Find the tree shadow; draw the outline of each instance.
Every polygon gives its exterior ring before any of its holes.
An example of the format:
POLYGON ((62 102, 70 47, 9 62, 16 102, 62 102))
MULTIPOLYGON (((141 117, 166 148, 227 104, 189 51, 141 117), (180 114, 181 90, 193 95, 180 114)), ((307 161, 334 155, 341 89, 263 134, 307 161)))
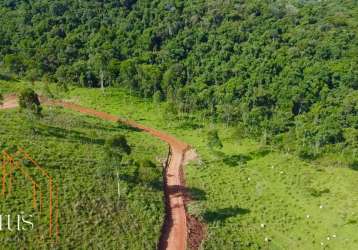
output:
POLYGON ((130 189, 134 188, 138 185, 140 184, 147 187, 152 189, 153 190, 162 192, 163 190, 163 182, 161 178, 159 176, 158 179, 157 179, 145 181, 140 179, 137 172, 133 172, 135 173, 121 173, 120 176, 119 176, 122 181, 125 181, 130 189))
POLYGON ((176 128, 180 129, 184 129, 185 130, 190 129, 194 130, 199 129, 205 127, 201 124, 199 124, 194 122, 188 121, 187 121, 180 123, 176 128))
POLYGON ((163 182, 158 180, 154 180, 156 181, 150 181, 148 184, 150 187, 156 190, 158 190, 162 191, 163 189, 163 182))
MULTIPOLYGON (((170 195, 176 194, 179 195, 183 195, 191 200, 205 200, 207 199, 205 191, 201 189, 193 187, 191 188, 179 185, 171 185, 173 186, 168 186, 166 189, 167 194, 170 195)), ((163 182, 159 181, 154 181, 149 183, 149 185, 153 188, 157 189, 159 191, 163 191, 163 182)))
POLYGON ((124 173, 123 173, 119 175, 119 178, 123 181, 127 182, 127 183, 129 186, 131 188, 139 184, 139 181, 137 176, 132 174, 124 173))
POLYGON ((9 74, 4 73, 0 73, 0 80, 11 81, 15 82, 19 82, 19 80, 9 74))
POLYGON ((245 164, 249 161, 252 160, 252 157, 247 155, 241 154, 237 154, 233 155, 225 156, 225 159, 224 157, 223 162, 227 165, 232 167, 240 165, 244 165, 245 164))
POLYGON ((260 158, 264 157, 270 153, 271 153, 271 150, 268 148, 262 147, 264 148, 259 148, 259 149, 253 152, 249 152, 251 153, 249 155, 253 158, 260 158))
MULTIPOLYGON (((86 121, 87 120, 81 120, 81 122, 80 127, 83 128, 95 130, 100 130, 108 132, 119 132, 121 129, 126 130, 138 132, 141 132, 141 130, 137 128, 134 128, 126 124, 119 120, 118 122, 117 120, 117 124, 112 124, 108 123, 108 125, 101 125, 101 122, 97 119, 94 117, 89 117, 87 118, 92 119, 96 121, 95 123, 86 121)), ((63 108, 64 107, 60 107, 52 106, 51 108, 55 109, 59 109, 62 110, 63 108)))
POLYGON ((123 129, 129 130, 129 128, 128 128, 120 123, 121 122, 113 123, 108 123, 110 122, 103 123, 103 121, 98 120, 94 117, 88 117, 93 119, 95 122, 88 122, 84 120, 83 121, 81 120, 80 128, 86 128, 94 130, 100 130, 108 132, 117 132, 123 129))
POLYGON ((113 125, 107 126, 103 126, 96 124, 95 125, 93 124, 82 121, 81 122, 81 128, 83 128, 95 130, 100 130, 108 132, 119 132, 120 128, 121 129, 120 127, 112 126, 113 125))
POLYGON ((352 162, 349 166, 349 168, 351 168, 353 170, 358 171, 358 160, 356 160, 352 162))
POLYGON ((225 153, 222 152, 218 150, 212 149, 210 149, 211 152, 213 156, 220 158, 224 158, 226 156, 225 153))
POLYGON ((77 131, 65 129, 63 128, 57 127, 41 124, 40 128, 37 133, 43 136, 60 138, 63 139, 67 139, 73 141, 79 141, 85 144, 94 144, 103 145, 105 144, 105 140, 101 138, 93 138, 89 137, 85 134, 77 131))
POLYGON ((244 215, 250 212, 250 210, 245 208, 235 207, 229 207, 227 208, 219 209, 215 211, 209 211, 204 213, 203 216, 204 220, 210 223, 210 222, 219 221, 224 221, 229 218, 232 217, 239 215, 244 215))
POLYGON ((311 196, 316 197, 320 197, 324 194, 326 194, 330 193, 330 190, 327 188, 320 190, 318 190, 314 188, 309 188, 308 191, 309 192, 311 196))
POLYGON ((199 200, 205 200, 206 198, 206 193, 204 190, 197 188, 188 188, 184 186, 180 185, 170 185, 172 186, 168 186, 166 189, 167 194, 172 195, 174 194, 181 195, 189 196, 190 199, 199 200))
POLYGON ((206 194, 207 193, 203 190, 198 188, 192 187, 190 188, 186 188, 186 190, 190 199, 197 200, 205 200, 207 199, 206 194))
POLYGON ((133 127, 124 123, 120 121, 116 124, 119 124, 116 126, 120 129, 122 129, 134 132, 143 132, 140 129, 133 127))

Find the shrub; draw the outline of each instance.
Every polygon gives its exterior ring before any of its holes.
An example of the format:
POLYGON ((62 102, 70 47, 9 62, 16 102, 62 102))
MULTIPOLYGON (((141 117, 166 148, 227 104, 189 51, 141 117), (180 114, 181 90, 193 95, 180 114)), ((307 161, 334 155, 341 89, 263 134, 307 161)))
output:
POLYGON ((212 149, 217 148, 215 149, 220 149, 224 146, 223 145, 219 137, 218 132, 217 130, 212 130, 208 132, 207 136, 208 146, 212 149))
POLYGON ((348 166, 352 169, 358 171, 358 160, 353 160, 351 164, 348 166))
POLYGON ((43 94, 48 97, 50 98, 54 98, 54 95, 50 89, 48 82, 47 84, 46 82, 43 86, 43 94))
POLYGON ((223 161, 226 165, 230 166, 245 165, 247 162, 248 161, 252 159, 250 156, 245 155, 241 154, 236 154, 238 155, 233 155, 225 157, 223 160, 223 161))
POLYGON ((29 81, 33 84, 34 84, 36 80, 40 77, 40 73, 39 71, 35 69, 30 69, 32 70, 28 70, 26 74, 25 79, 29 81))
POLYGON ((155 92, 153 96, 153 102, 157 104, 161 102, 163 100, 163 96, 161 92, 159 90, 155 92))
POLYGON ((20 92, 18 99, 19 105, 21 109, 26 109, 31 111, 35 114, 40 115, 42 110, 41 104, 37 94, 36 95, 35 91, 30 88, 26 88, 20 92))
POLYGON ((317 158, 317 155, 311 147, 307 146, 302 146, 304 147, 299 148, 298 152, 298 156, 302 159, 309 160, 313 160, 317 158))

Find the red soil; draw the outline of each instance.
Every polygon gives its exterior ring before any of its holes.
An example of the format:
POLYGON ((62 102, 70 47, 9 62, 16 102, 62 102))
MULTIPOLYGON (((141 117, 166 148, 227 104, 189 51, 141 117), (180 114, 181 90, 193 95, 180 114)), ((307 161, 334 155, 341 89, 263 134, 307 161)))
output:
MULTIPOLYGON (((188 246, 192 249, 198 249, 204 236, 203 227, 200 222, 196 219, 187 215, 185 207, 185 187, 183 175, 183 165, 195 157, 195 152, 191 150, 189 145, 164 132, 139 124, 134 121, 122 119, 116 116, 72 103, 59 100, 50 100, 41 96, 41 103, 44 105, 59 106, 91 116, 95 116, 104 120, 123 123, 146 132, 169 144, 171 153, 167 161, 164 178, 165 186, 166 214, 161 237, 158 245, 158 249, 179 250, 185 250, 188 246), (189 231, 189 240, 188 238, 189 231)), ((0 109, 9 109, 17 107, 16 95, 7 95, 0 109)))

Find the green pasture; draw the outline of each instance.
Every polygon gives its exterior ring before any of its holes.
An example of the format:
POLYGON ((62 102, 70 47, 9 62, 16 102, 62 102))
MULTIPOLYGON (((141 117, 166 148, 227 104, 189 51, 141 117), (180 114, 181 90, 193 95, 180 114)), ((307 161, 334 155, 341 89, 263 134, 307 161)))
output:
MULTIPOLYGON (((313 161, 304 161, 291 152, 287 152, 252 139, 244 139, 239 136, 240 132, 233 128, 217 124, 209 120, 201 119, 199 115, 182 114, 179 118, 166 113, 165 103, 157 104, 150 99, 144 100, 136 97, 127 90, 107 89, 103 92, 98 89, 72 88, 66 92, 53 89, 54 94, 62 98, 128 118, 169 132, 191 144, 198 151, 199 159, 185 168, 188 189, 195 200, 189 205, 189 212, 202 219, 206 224, 206 238, 202 246, 206 249, 357 249, 358 243, 357 231, 358 227, 358 172, 341 162, 342 155, 329 155, 313 161), (207 133, 214 128, 218 130, 223 145, 223 149, 210 149, 207 145, 207 133)), ((43 88, 38 84, 37 89, 43 88)))
MULTIPOLYGON (((1 211, 3 215, 21 213, 33 215, 34 231, 10 232, 4 229, 1 233, 0 241, 2 249, 37 249, 41 248, 76 249, 155 249, 158 240, 164 216, 164 210, 162 186, 161 163, 165 159, 167 152, 167 146, 158 140, 146 134, 116 124, 103 121, 58 108, 49 107, 44 109, 42 118, 34 121, 27 115, 16 110, 0 111, 0 146, 2 150, 7 149, 10 153, 15 151, 16 147, 22 147, 42 166, 47 170, 59 187, 59 214, 60 240, 58 244, 52 243, 48 236, 48 196, 44 196, 44 208, 42 213, 32 208, 31 186, 16 171, 13 192, 5 197, 1 198, 1 211), (116 166, 111 166, 106 157, 104 145, 106 139, 117 134, 124 134, 132 149, 131 155, 125 158, 122 163, 116 166), (137 165, 144 160, 150 160, 156 164, 156 168, 144 170, 152 179, 139 178, 137 165), (119 169, 119 182, 116 174, 119 169)), ((26 161, 22 162, 29 172, 33 172, 33 166, 26 161)), ((0 87, 5 93, 7 89, 1 83, 0 87)))

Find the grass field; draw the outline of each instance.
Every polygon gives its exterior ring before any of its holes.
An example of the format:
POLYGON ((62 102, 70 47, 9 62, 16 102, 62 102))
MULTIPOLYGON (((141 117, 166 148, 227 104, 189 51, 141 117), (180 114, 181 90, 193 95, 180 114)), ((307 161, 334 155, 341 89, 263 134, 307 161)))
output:
POLYGON ((358 236, 356 232, 358 228, 358 171, 343 166, 330 158, 325 158, 323 165, 319 160, 312 162, 303 161, 293 154, 285 153, 250 139, 238 139, 234 129, 192 117, 185 117, 180 120, 172 119, 164 120, 169 116, 164 113, 164 105, 156 105, 150 100, 144 101, 130 95, 124 90, 108 89, 103 93, 97 89, 84 89, 74 88, 65 93, 58 91, 57 96, 73 100, 79 103, 128 118, 168 131, 194 146, 201 158, 186 168, 186 180, 195 201, 190 204, 189 211, 202 219, 207 225, 207 236, 203 245, 205 249, 358 249, 358 236), (224 146, 220 151, 209 150, 206 143, 207 132, 213 128, 217 128, 224 146))
MULTIPOLYGON (((58 108, 45 108, 43 115, 39 122, 32 123, 26 115, 15 110, 5 111, 0 111, 0 149, 10 149, 14 146, 22 147, 37 161, 46 169, 59 185, 59 206, 60 244, 51 246, 66 249, 155 249, 158 240, 164 215, 164 210, 160 161, 165 159, 167 152, 167 145, 148 135, 125 128, 118 125, 102 121, 58 108), (105 140, 109 137, 117 134, 125 134, 133 152, 125 161, 124 166, 120 166, 120 197, 117 191, 116 169, 108 165, 105 155, 104 146, 105 140), (135 162, 148 159, 156 163, 157 169, 149 170, 156 178, 149 183, 138 179, 135 162)), ((17 174, 15 178, 13 193, 5 199, 0 200, 2 214, 15 214, 23 212, 34 215, 34 230, 30 232, 1 232, 0 243, 2 249, 21 249, 49 247, 51 243, 47 239, 48 227, 46 214, 39 217, 39 211, 31 209, 31 185, 26 189, 26 182, 17 174)), ((2 88, 4 92, 13 90, 2 88)))
POLYGON ((239 142, 230 139, 230 130, 223 130, 222 135, 225 147, 220 154, 214 154, 203 147, 199 148, 204 163, 193 165, 187 169, 187 176, 191 187, 206 191, 199 196, 199 200, 191 205, 191 212, 203 218, 208 224, 208 238, 205 244, 205 249, 220 249, 222 245, 229 249, 356 249, 358 244, 358 237, 356 233, 358 217, 358 189, 356 183, 358 172, 347 168, 324 167, 304 162, 291 155, 277 152, 253 142, 245 140, 239 142))

